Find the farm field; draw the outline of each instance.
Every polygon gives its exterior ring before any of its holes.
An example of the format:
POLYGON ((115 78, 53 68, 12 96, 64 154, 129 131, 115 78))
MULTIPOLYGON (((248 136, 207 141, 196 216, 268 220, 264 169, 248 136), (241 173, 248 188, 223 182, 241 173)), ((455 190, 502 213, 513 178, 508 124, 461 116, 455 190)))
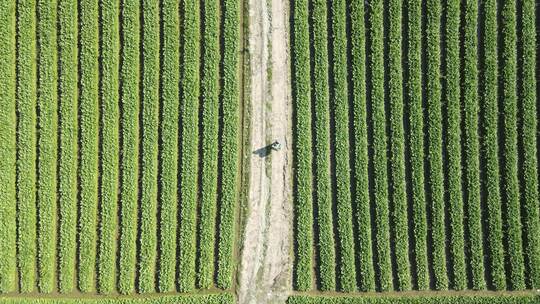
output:
MULTIPOLYGON (((241 3, 236 0, 166 0, 160 1, 110 0, 23 0, 0 2, 0 62, 3 67, 0 76, 0 292, 14 298, 8 303, 17 303, 16 297, 36 293, 70 297, 80 294, 115 294, 196 293, 200 290, 219 292, 232 290, 236 261, 236 222, 240 169, 242 107, 240 98, 241 72, 241 3)), ((235 299, 228 293, 223 296, 180 299, 178 303, 230 303, 235 299)))
POLYGON ((539 5, 530 0, 84 0, 0 0, 0 303, 121 303, 238 304, 540 303, 540 145, 539 5))
MULTIPOLYGON (((349 1, 293 0, 291 4, 291 57, 293 99, 294 177, 293 203, 295 212, 293 289, 301 293, 317 291, 368 292, 444 290, 511 291, 539 289, 540 243, 538 176, 537 22, 534 1, 399 0, 349 1)), ((306 300, 299 296, 288 303, 364 303, 345 300, 306 300)))

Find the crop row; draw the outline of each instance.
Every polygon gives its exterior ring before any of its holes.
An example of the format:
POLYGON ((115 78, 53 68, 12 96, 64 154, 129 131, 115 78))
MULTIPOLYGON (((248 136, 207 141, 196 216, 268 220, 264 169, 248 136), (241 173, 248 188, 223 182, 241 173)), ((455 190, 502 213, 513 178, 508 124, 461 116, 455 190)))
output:
POLYGON ((120 10, 118 1, 107 1, 101 0, 100 5, 102 13, 100 21, 103 25, 99 34, 101 38, 100 56, 107 59, 107 64, 103 64, 100 81, 101 103, 101 168, 101 189, 99 223, 99 239, 97 257, 97 290, 102 293, 109 293, 115 290, 116 278, 115 268, 116 264, 116 242, 118 218, 117 214, 118 196, 118 187, 117 183, 119 176, 118 169, 119 159, 118 155, 120 147, 118 142, 119 134, 119 83, 118 79, 119 61, 119 46, 116 42, 119 38, 119 14, 120 10))
POLYGON ((80 156, 79 169, 80 191, 78 233, 79 254, 78 259, 78 286, 81 291, 86 292, 94 290, 94 274, 96 254, 96 225, 98 181, 98 119, 99 115, 98 98, 98 8, 96 0, 85 0, 80 2, 79 12, 80 16, 80 28, 79 32, 80 46, 80 69, 79 124, 80 122, 79 133, 80 143, 79 150, 80 156))
POLYGON ((294 148, 295 166, 294 171, 295 187, 294 200, 296 225, 294 229, 295 241, 295 280, 294 285, 297 290, 304 291, 312 288, 312 275, 313 260, 312 256, 313 238, 313 201, 311 196, 312 192, 312 165, 311 144, 312 140, 311 131, 311 120, 310 69, 309 46, 308 0, 296 0, 291 3, 294 26, 291 36, 292 43, 293 81, 293 93, 295 104, 295 144, 294 148))
POLYGON ((484 22, 483 26, 484 34, 484 42, 483 49, 484 55, 482 79, 483 79, 482 88, 483 94, 481 103, 484 107, 481 111, 485 114, 482 118, 484 122, 483 132, 484 134, 482 144, 483 148, 481 153, 484 157, 486 176, 485 188, 486 193, 487 215, 487 232, 489 256, 489 265, 491 269, 490 285, 495 289, 506 289, 506 281, 504 269, 504 251, 502 241, 503 229, 501 216, 501 198, 499 184, 500 177, 499 169, 498 124, 498 93, 497 31, 497 2, 490 0, 485 2, 484 7, 484 22))
POLYGON ((330 123, 329 102, 329 92, 327 30, 327 2, 322 0, 314 0, 311 18, 314 55, 313 72, 314 76, 313 85, 314 98, 313 99, 315 111, 314 120, 314 145, 317 152, 314 156, 315 166, 315 200, 316 204, 318 232, 317 247, 320 272, 320 290, 334 290, 336 286, 335 263, 335 246, 333 232, 333 218, 331 201, 330 176, 330 135, 329 127, 330 123))
POLYGON ((535 11, 532 2, 524 1, 521 7, 521 38, 520 43, 522 47, 521 58, 518 58, 518 64, 521 68, 521 86, 518 86, 519 96, 521 100, 521 127, 519 131, 521 135, 519 139, 523 148, 522 167, 519 169, 524 178, 523 191, 524 209, 524 249, 526 260, 526 275, 528 279, 527 286, 533 289, 538 289, 540 285, 540 218, 537 206, 539 194, 538 189, 538 177, 537 142, 536 135, 538 124, 537 120, 536 89, 536 52, 535 11))
POLYGON ((356 220, 357 228, 357 237, 358 251, 357 255, 358 267, 357 272, 360 276, 359 283, 359 289, 362 291, 371 291, 375 289, 375 277, 373 264, 371 222, 370 211, 369 192, 368 169, 368 142, 366 110, 366 97, 364 93, 366 89, 365 64, 365 46, 363 42, 365 39, 365 13, 363 1, 356 0, 351 2, 350 8, 351 32, 353 36, 359 39, 350 39, 351 53, 351 84, 350 91, 352 95, 352 103, 353 107, 350 111, 353 118, 353 144, 351 144, 354 152, 353 159, 353 180, 352 185, 354 185, 353 201, 354 211, 353 216, 356 220))
POLYGON ((75 275, 76 241, 77 206, 77 135, 78 131, 77 110, 77 83, 78 79, 77 58, 77 20, 71 17, 76 14, 77 6, 75 2, 71 1, 59 0, 58 7, 59 32, 58 41, 58 62, 60 73, 58 77, 59 87, 58 105, 59 109, 59 148, 60 156, 58 160, 58 195, 59 205, 58 216, 59 220, 58 253, 58 287, 61 292, 69 292, 74 289, 75 275))
POLYGON ((187 291, 193 289, 195 276, 194 272, 195 264, 195 222, 197 193, 198 155, 198 146, 199 132, 198 128, 199 90, 199 57, 200 49, 199 36, 200 32, 199 27, 200 22, 199 1, 195 0, 183 0, 183 5, 185 12, 183 23, 184 36, 183 45, 183 71, 181 85, 182 102, 181 109, 181 158, 180 163, 181 171, 179 184, 182 204, 180 208, 179 239, 178 237, 179 247, 178 257, 179 263, 178 285, 181 291, 187 291))
POLYGON ((395 246, 395 260, 397 276, 396 289, 401 290, 409 290, 411 287, 411 281, 408 257, 409 246, 407 225, 408 221, 405 178, 405 161, 404 156, 405 150, 404 146, 405 142, 404 136, 403 115, 404 108, 403 99, 403 95, 402 56, 401 52, 402 36, 402 3, 398 0, 393 0, 389 2, 389 30, 387 43, 388 45, 388 61, 389 65, 388 78, 389 80, 388 97, 390 105, 390 160, 390 180, 391 180, 389 201, 391 205, 392 214, 390 214, 393 223, 392 230, 392 235, 395 246))
POLYGON ((478 19, 478 6, 476 1, 466 1, 464 8, 464 39, 463 46, 464 52, 462 90, 463 108, 463 120, 464 130, 463 134, 464 172, 463 176, 464 180, 464 188, 466 192, 464 199, 465 212, 467 220, 466 229, 469 233, 467 248, 466 252, 469 257, 468 262, 470 266, 472 289, 479 290, 484 289, 486 286, 484 275, 484 256, 483 239, 481 233, 470 233, 474 231, 480 232, 482 228, 482 223, 480 197, 480 165, 479 152, 480 146, 478 138, 479 111, 478 72, 477 55, 478 57, 478 37, 477 33, 478 19))
POLYGON ((341 290, 348 291, 356 290, 355 280, 356 276, 352 219, 353 214, 352 210, 350 189, 349 136, 349 130, 348 84, 347 73, 348 69, 347 54, 346 11, 346 1, 342 0, 332 1, 331 10, 332 21, 331 25, 332 49, 331 57, 333 61, 332 66, 333 83, 331 93, 331 112, 334 119, 335 135, 332 141, 334 143, 335 179, 337 214, 336 222, 337 228, 337 240, 340 259, 336 262, 339 266, 339 285, 341 290))
POLYGON ((177 200, 178 140, 178 132, 179 94, 178 90, 179 76, 179 45, 176 38, 180 35, 179 28, 179 17, 177 13, 179 9, 179 0, 164 0, 161 7, 163 32, 162 53, 161 65, 162 69, 161 94, 162 99, 161 126, 161 137, 162 149, 160 155, 160 174, 159 178, 161 191, 160 203, 159 234, 159 263, 157 268, 159 273, 158 280, 158 291, 163 292, 173 291, 175 287, 177 214, 177 200))
POLYGON ((37 252, 38 286, 40 291, 48 293, 54 289, 56 252, 56 210, 57 154, 57 127, 58 121, 57 112, 57 85, 56 18, 56 1, 38 1, 38 14, 40 19, 37 30, 38 58, 38 79, 37 104, 38 118, 37 127, 38 131, 37 190, 38 232, 37 252))
POLYGON ((518 177, 517 118, 517 95, 516 91, 517 79, 517 66, 516 45, 517 41, 516 26, 516 1, 505 1, 501 9, 502 27, 501 31, 502 41, 502 73, 501 77, 503 102, 502 113, 504 117, 502 125, 504 142, 503 153, 504 157, 502 170, 504 195, 502 199, 504 203, 505 224, 505 249, 509 254, 506 268, 509 268, 508 279, 510 289, 517 290, 525 289, 524 278, 524 262, 522 246, 522 233, 520 203, 520 193, 518 177))
POLYGON ((136 246, 137 228, 138 185, 139 159, 139 106, 140 92, 139 88, 140 56, 139 52, 140 34, 140 12, 138 8, 138 1, 132 0, 123 0, 121 4, 121 18, 123 33, 123 42, 121 51, 120 84, 121 88, 120 97, 120 106, 121 110, 120 121, 121 134, 120 161, 120 228, 119 253, 118 291, 125 294, 133 292, 135 287, 136 246))
POLYGON ((11 291, 15 286, 14 276, 16 264, 15 256, 16 246, 15 216, 16 212, 15 176, 16 154, 16 110, 14 101, 15 93, 15 37, 16 33, 15 22, 15 4, 5 2, 0 5, 0 63, 4 68, 0 78, 0 124, 3 128, 0 132, 0 170, 3 174, 0 174, 0 199, 2 203, 0 209, 0 221, 2 225, 0 232, 0 292, 11 291))
POLYGON ((3 298, 0 303, 5 304, 30 304, 34 303, 43 304, 53 303, 64 304, 133 304, 141 303, 156 304, 174 303, 179 304, 231 304, 235 303, 235 297, 230 293, 215 293, 196 295, 175 295, 153 296, 144 296, 121 298, 104 297, 98 298, 54 298, 50 297, 46 298, 26 297, 19 297, 3 298))
POLYGON ((446 41, 445 45, 446 57, 444 68, 446 75, 444 84, 445 92, 445 96, 443 102, 443 107, 446 113, 446 146, 448 167, 446 173, 448 192, 447 197, 447 201, 450 207, 449 215, 450 233, 450 246, 451 278, 450 285, 453 289, 460 290, 466 289, 467 286, 465 268, 463 213, 462 181, 461 164, 461 129, 460 78, 459 30, 460 12, 460 1, 455 1, 451 0, 447 1, 446 12, 445 32, 446 41))
POLYGON ((37 70, 35 64, 36 52, 36 18, 35 1, 17 2, 17 10, 18 14, 17 23, 17 108, 18 116, 17 127, 18 131, 17 142, 17 206, 18 210, 17 217, 17 264, 19 272, 20 290, 24 292, 34 291, 36 278, 36 217, 36 148, 37 138, 35 129, 36 123, 37 70))
POLYGON ((426 79, 427 118, 426 116, 427 142, 427 157, 428 173, 427 177, 428 191, 427 199, 430 212, 428 219, 430 219, 430 237, 432 245, 431 255, 435 286, 436 289, 447 289, 444 224, 444 198, 442 160, 442 122, 440 68, 441 64, 440 35, 441 5, 440 1, 432 0, 426 4, 431 8, 427 10, 426 23, 426 48, 427 56, 426 63, 427 67, 425 81, 426 79))
POLYGON ((143 88, 142 97, 142 163, 140 199, 140 248, 138 260, 138 288, 141 293, 154 292, 155 288, 155 268, 157 249, 156 229, 157 225, 156 212, 157 206, 158 142, 159 88, 159 7, 157 1, 142 1, 142 31, 143 59, 142 84, 143 88))
POLYGON ((413 260, 413 272, 416 279, 416 288, 420 290, 428 289, 429 285, 427 247, 427 218, 424 167, 424 160, 425 156, 424 147, 424 117, 422 94, 423 79, 421 67, 422 65, 422 4, 420 0, 408 0, 407 5, 408 25, 407 38, 408 46, 406 71, 408 75, 406 79, 408 121, 409 127, 408 139, 409 151, 409 158, 408 165, 410 168, 411 183, 412 227, 413 251, 414 255, 413 260))
POLYGON ((387 144, 385 102, 384 59, 384 18, 383 14, 384 10, 384 1, 379 0, 372 3, 369 13, 369 24, 370 28, 368 29, 371 46, 369 50, 369 67, 371 72, 369 81, 371 85, 370 99, 371 111, 371 127, 373 131, 372 138, 373 169, 373 197, 375 213, 375 232, 374 241, 376 250, 375 259, 378 283, 379 287, 381 291, 387 291, 393 289, 393 284, 391 276, 391 266, 389 226, 388 189, 387 144))
POLYGON ((239 126, 241 122, 239 118, 241 105, 238 92, 241 90, 239 74, 240 62, 239 54, 241 49, 240 28, 241 24, 240 17, 241 6, 239 0, 223 0, 222 13, 221 17, 222 23, 222 53, 221 90, 220 94, 221 100, 220 120, 221 132, 220 145, 221 149, 219 166, 221 170, 220 180, 222 186, 218 190, 220 194, 218 201, 219 206, 218 227, 217 277, 216 284, 219 288, 226 289, 231 288, 233 280, 234 266, 234 258, 235 212, 239 197, 238 192, 238 153, 240 146, 239 126))
POLYGON ((218 139, 219 109, 219 63, 220 59, 219 46, 219 2, 215 0, 203 0, 204 21, 203 36, 204 45, 202 55, 201 95, 202 99, 202 143, 202 147, 201 188, 205 191, 201 191, 199 223, 198 227, 199 239, 199 247, 197 277, 197 287, 202 288, 209 288, 213 283, 214 265, 215 223, 217 207, 218 139))
POLYGON ((439 304, 492 304, 515 303, 530 304, 538 302, 538 296, 530 294, 524 295, 485 296, 478 295, 460 296, 428 296, 414 297, 384 296, 372 297, 322 296, 291 296, 287 301, 288 304, 410 304, 414 303, 439 304))

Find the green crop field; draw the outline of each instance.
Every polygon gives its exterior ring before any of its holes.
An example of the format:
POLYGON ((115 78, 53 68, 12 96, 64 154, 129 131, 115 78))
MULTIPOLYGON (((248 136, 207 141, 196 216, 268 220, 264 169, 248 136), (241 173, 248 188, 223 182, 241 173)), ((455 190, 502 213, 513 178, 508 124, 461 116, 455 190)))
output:
POLYGON ((540 64, 540 3, 531 0, 0 0, 0 303, 83 303, 94 304, 135 303, 224 304, 384 304, 396 303, 483 304, 540 303, 540 64))
MULTIPOLYGON (((522 290, 539 288, 540 242, 538 178, 537 39, 535 2, 526 0, 483 1, 455 0, 372 0, 292 0, 291 5, 291 54, 294 119, 294 205, 295 209, 293 286, 299 292, 324 291, 360 292, 367 291, 450 290, 522 290)), ((311 300, 300 297, 288 303, 364 303, 350 300, 311 300)))
MULTIPOLYGON (((10 295, 38 293, 75 295, 80 293, 123 294, 167 292, 195 292, 201 289, 217 292, 231 290, 234 278, 236 223, 241 145, 240 55, 241 37, 241 2, 234 0, 165 0, 161 1, 109 0, 22 0, 0 2, 0 62, 3 67, 0 76, 0 292, 10 295)), ((194 299, 192 303, 229 303, 234 299, 228 295, 223 297, 194 299)))

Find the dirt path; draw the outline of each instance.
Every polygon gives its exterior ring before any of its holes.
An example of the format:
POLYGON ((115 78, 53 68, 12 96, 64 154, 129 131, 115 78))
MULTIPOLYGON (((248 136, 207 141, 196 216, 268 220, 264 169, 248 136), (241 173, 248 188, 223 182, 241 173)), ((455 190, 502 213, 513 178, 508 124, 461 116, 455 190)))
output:
POLYGON ((291 235, 292 217, 290 172, 291 168, 291 107, 288 53, 288 2, 284 0, 249 0, 249 48, 251 89, 250 93, 251 109, 251 141, 250 148, 252 152, 250 162, 250 186, 239 275, 238 300, 242 304, 284 303, 290 291, 291 281, 291 235), (283 145, 281 150, 272 152, 266 147, 276 139, 283 145))

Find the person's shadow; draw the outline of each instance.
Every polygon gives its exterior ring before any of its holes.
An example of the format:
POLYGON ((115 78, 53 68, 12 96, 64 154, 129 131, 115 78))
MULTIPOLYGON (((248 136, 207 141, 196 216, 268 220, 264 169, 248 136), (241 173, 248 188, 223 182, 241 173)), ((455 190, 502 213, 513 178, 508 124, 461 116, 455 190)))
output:
POLYGON ((263 158, 267 156, 271 153, 272 149, 272 144, 270 144, 266 146, 258 149, 254 151, 253 150, 253 154, 257 155, 261 158, 263 158))

